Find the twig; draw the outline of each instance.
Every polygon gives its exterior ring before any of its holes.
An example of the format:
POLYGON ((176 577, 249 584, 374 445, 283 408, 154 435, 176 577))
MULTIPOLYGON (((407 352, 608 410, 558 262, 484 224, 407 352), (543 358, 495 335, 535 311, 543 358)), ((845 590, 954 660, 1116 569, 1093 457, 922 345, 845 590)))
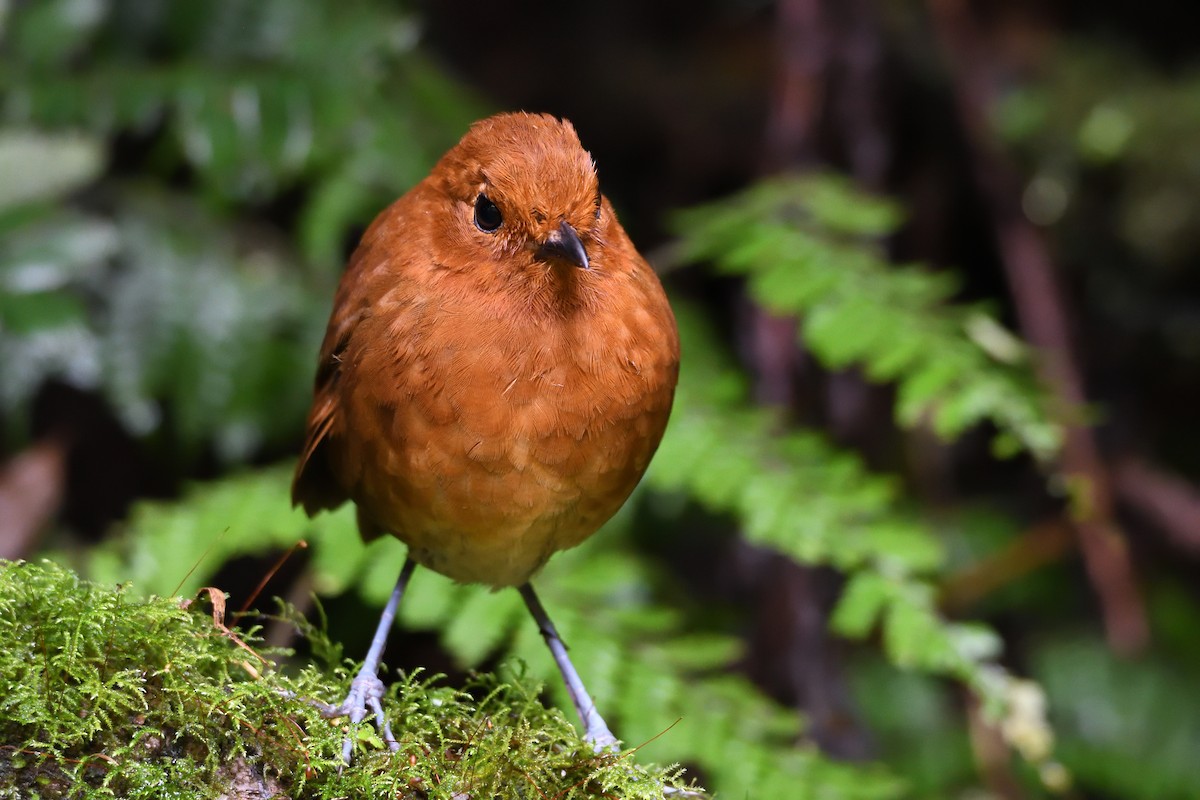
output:
POLYGON ((779 62, 769 107, 763 168, 767 174, 794 164, 799 157, 814 155, 815 122, 825 94, 825 76, 828 58, 828 49, 822 17, 821 0, 781 0, 777 7, 777 40, 776 51, 779 62))
POLYGON ((1152 521, 1174 547, 1193 556, 1200 556, 1200 489, 1187 481, 1139 458, 1130 458, 1119 460, 1113 467, 1113 478, 1117 495, 1120 500, 1152 521))
POLYGON ((988 789, 988 796, 1003 800, 1019 800, 1025 796, 1009 767, 1009 749, 997 728, 985 721, 981 712, 979 700, 972 692, 965 692, 965 702, 967 711, 969 740, 976 760, 988 789))
POLYGON ((1070 525, 1059 516, 1033 526, 1011 541, 1001 550, 953 574, 941 585, 939 606, 950 615, 960 614, 991 593, 1046 565, 1057 561, 1073 550, 1075 537, 1070 525))

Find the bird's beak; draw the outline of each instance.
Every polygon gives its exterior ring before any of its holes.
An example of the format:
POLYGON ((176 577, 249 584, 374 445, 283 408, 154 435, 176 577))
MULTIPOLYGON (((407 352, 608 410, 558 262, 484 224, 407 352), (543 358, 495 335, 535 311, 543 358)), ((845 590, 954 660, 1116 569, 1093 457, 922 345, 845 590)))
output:
POLYGON ((546 239, 538 248, 538 254, 542 257, 559 257, 580 268, 585 270, 590 268, 589 261, 586 251, 576 231, 568 222, 562 221, 556 230, 550 233, 546 239))

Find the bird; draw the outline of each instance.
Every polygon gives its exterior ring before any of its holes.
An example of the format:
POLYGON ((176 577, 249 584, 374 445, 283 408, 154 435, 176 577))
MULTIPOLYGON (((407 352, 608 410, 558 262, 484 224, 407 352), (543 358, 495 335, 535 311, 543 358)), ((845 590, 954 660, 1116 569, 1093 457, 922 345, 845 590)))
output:
MULTIPOLYGON (((599 185, 597 168, 570 121, 546 114, 509 112, 476 121, 421 181, 380 213, 363 234, 341 278, 319 356, 306 435, 292 484, 292 502, 311 517, 351 501, 365 541, 388 533, 408 545, 406 559, 361 667, 343 703, 328 710, 359 725, 370 710, 382 738, 398 750, 383 711, 379 664, 398 605, 417 565, 459 582, 519 590, 562 675, 584 729, 584 739, 599 751, 619 745, 588 693, 530 580, 555 552, 581 544, 623 505, 643 475, 663 435, 673 402, 680 361, 679 337, 673 311, 656 274, 635 248, 599 185)), ((350 764, 353 744, 348 735, 341 756, 350 764)))

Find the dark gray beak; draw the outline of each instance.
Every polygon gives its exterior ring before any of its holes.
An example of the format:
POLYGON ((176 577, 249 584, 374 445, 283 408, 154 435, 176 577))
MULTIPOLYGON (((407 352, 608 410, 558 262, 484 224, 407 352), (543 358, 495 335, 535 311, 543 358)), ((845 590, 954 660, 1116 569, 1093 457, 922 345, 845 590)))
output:
POLYGON ((538 249, 539 257, 555 257, 565 260, 581 269, 590 269, 589 261, 584 247, 575 229, 564 220, 556 230, 551 233, 538 249))

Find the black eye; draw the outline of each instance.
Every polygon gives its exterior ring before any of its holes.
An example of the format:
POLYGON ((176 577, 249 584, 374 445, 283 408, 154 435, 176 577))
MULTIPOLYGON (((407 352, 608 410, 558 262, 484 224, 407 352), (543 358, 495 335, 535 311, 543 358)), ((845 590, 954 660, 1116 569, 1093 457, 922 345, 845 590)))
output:
POLYGON ((503 218, 499 209, 486 195, 481 193, 476 200, 474 210, 474 220, 477 227, 484 232, 494 232, 503 224, 503 218))

